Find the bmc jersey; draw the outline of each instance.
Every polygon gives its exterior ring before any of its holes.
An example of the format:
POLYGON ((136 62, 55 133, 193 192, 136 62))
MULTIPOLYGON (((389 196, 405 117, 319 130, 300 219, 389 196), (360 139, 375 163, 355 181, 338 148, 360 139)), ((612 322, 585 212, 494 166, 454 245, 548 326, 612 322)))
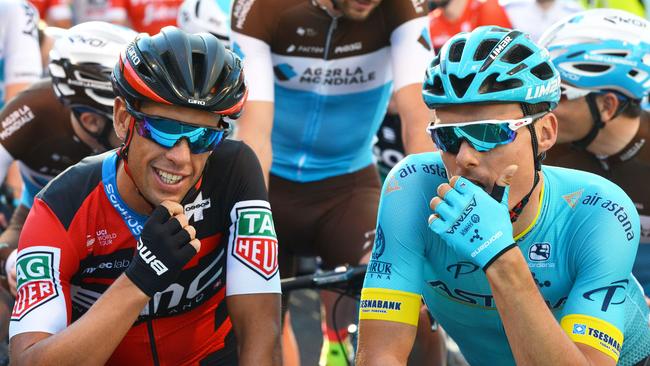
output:
MULTIPOLYGON (((632 365, 650 354, 650 330, 647 323, 648 311, 642 292, 631 271, 639 240, 639 221, 633 204, 620 188, 601 177, 586 172, 543 166, 543 182, 539 211, 530 226, 514 238, 528 265, 541 294, 558 322, 572 340, 595 348, 618 361, 620 365, 632 365)), ((439 153, 424 153, 407 157, 391 171, 384 184, 379 210, 376 238, 363 289, 360 310, 360 319, 378 319, 416 325, 422 297, 432 315, 458 344, 464 356, 471 365, 514 365, 514 359, 485 273, 468 258, 456 252, 429 229, 427 220, 432 212, 429 203, 439 185, 449 181, 439 153)), ((471 230, 471 220, 462 230, 471 230)))
POLYGON ((438 8, 433 11, 429 14, 430 21, 429 25, 429 29, 431 41, 434 50, 438 51, 446 41, 459 32, 469 32, 480 26, 493 25, 509 28, 512 28, 511 23, 498 0, 468 0, 462 13, 458 19, 454 20, 450 20, 444 16, 444 9, 438 8))
POLYGON ((29 208, 36 194, 54 177, 70 166, 75 164, 85 157, 92 154, 93 150, 81 141, 73 131, 71 123, 71 113, 69 109, 63 106, 54 93, 51 80, 47 79, 38 82, 16 96, 0 113, 0 180, 3 180, 11 163, 15 160, 19 161, 19 166, 23 182, 23 195, 21 199, 21 204, 29 208))
POLYGON ((650 293, 650 190, 647 185, 650 178, 650 112, 643 113, 639 129, 635 137, 630 141, 626 147, 616 154, 605 158, 598 158, 589 152, 575 149, 568 145, 559 145, 552 148, 548 153, 545 163, 592 172, 604 177, 620 186, 631 198, 640 216, 641 229, 640 244, 634 269, 634 273, 644 287, 646 293, 650 293))
POLYGON ((331 15, 315 1, 303 0, 236 0, 233 5, 231 25, 234 51, 242 57, 250 90, 249 101, 274 101, 274 122, 272 134, 273 156, 272 173, 285 179, 301 182, 310 182, 357 171, 373 163, 372 147, 373 139, 384 116, 391 92, 407 85, 422 82, 424 73, 432 55, 426 30, 425 1, 399 0, 382 1, 363 22, 331 15))
MULTIPOLYGON (((252 150, 242 143, 228 140, 223 142, 210 156, 200 181, 181 202, 201 244, 200 250, 184 268, 178 279, 165 290, 155 294, 108 361, 112 365, 179 365, 203 363, 210 364, 236 353, 236 345, 224 298, 232 295, 280 292, 276 236, 260 166, 252 150)), ((52 181, 37 197, 21 234, 17 263, 18 293, 11 320, 10 336, 26 332, 58 333, 82 316, 124 271, 132 260, 139 235, 147 218, 131 210, 119 196, 116 183, 116 171, 119 161, 115 150, 104 154, 86 159, 52 181)))
POLYGON ((4 106, 5 92, 5 86, 11 84, 36 82, 41 76, 42 70, 39 44, 38 41, 37 26, 39 19, 36 9, 26 1, 8 0, 0 0, 0 109, 4 106))

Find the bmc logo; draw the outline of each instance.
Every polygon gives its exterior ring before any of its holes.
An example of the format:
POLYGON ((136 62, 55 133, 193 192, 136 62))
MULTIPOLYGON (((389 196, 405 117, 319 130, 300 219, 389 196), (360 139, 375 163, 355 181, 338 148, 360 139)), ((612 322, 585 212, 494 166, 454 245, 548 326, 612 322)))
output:
POLYGON ((278 270, 278 247, 277 238, 270 209, 263 207, 251 207, 239 209, 237 213, 236 234, 234 241, 233 252, 233 256, 267 280, 274 276, 278 270))
POLYGON ((159 276, 168 271, 168 267, 159 260, 143 243, 140 238, 137 243, 137 249, 138 253, 142 260, 150 266, 158 276, 159 276))
POLYGON ((57 253, 42 251, 35 251, 20 256, 16 264, 16 269, 18 288, 18 292, 11 318, 14 320, 19 320, 30 311, 43 304, 57 297, 58 293, 55 285, 55 281, 52 269, 54 268, 54 257, 57 253))

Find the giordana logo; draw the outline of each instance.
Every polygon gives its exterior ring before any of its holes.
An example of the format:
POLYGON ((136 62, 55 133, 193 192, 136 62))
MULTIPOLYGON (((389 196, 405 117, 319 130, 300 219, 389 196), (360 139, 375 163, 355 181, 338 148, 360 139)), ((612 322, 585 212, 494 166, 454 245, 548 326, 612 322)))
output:
POLYGON ((188 101, 188 103, 198 105, 205 106, 206 104, 206 102, 202 100, 200 100, 189 98, 188 101))
POLYGON ((267 207, 248 207, 237 209, 236 235, 233 248, 233 256, 245 265, 256 272, 267 280, 273 277, 278 271, 278 243, 271 212, 267 207))
MULTIPOLYGON (((19 320, 32 310, 59 296, 53 271, 54 265, 60 261, 60 253, 58 249, 42 247, 45 250, 34 250, 27 253, 21 253, 17 261, 16 266, 17 283, 18 291, 12 314, 12 320, 19 320)), ((37 249, 41 247, 29 248, 32 249, 37 249)))
POLYGON ((472 252, 471 255, 472 258, 476 257, 479 253, 485 249, 495 241, 501 237, 503 236, 503 235, 502 231, 499 231, 496 233, 485 242, 472 252))
POLYGON ((196 222, 203 220, 203 211, 211 207, 211 203, 210 198, 203 199, 201 191, 199 193, 193 202, 188 204, 184 206, 184 211, 186 216, 189 221, 193 219, 195 223, 196 222))
POLYGON ((535 243, 531 245, 529 249, 528 256, 531 261, 547 261, 550 257, 551 248, 550 243, 545 242, 543 243, 535 243))
POLYGON ((126 51, 127 53, 128 58, 130 59, 134 66, 140 65, 141 61, 137 54, 135 49, 135 45, 133 43, 128 46, 128 47, 126 51))

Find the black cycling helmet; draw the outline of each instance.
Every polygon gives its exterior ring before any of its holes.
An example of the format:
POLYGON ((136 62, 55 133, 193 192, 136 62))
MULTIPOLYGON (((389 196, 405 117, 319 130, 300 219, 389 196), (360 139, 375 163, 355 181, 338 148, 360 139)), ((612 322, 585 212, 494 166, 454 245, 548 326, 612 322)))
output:
POLYGON ((242 63, 238 56, 226 49, 216 37, 208 33, 189 34, 173 26, 163 27, 160 33, 153 36, 144 33, 139 35, 122 53, 119 61, 113 71, 112 80, 115 93, 123 98, 132 108, 137 102, 146 100, 155 102, 204 110, 232 118, 238 118, 247 96, 247 90, 242 69, 242 63))

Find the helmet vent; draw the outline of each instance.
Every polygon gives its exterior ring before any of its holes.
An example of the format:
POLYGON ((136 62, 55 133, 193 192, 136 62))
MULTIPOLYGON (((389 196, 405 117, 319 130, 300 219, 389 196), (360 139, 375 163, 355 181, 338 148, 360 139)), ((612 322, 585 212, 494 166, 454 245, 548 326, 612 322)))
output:
POLYGON ((553 71, 549 64, 546 62, 544 62, 532 68, 530 72, 537 77, 542 80, 547 80, 553 77, 554 75, 553 71))
POLYGON ((631 77, 635 77, 637 76, 639 72, 636 70, 630 70, 628 73, 629 76, 631 77))
POLYGON ((511 76, 527 68, 528 67, 525 63, 521 63, 506 73, 510 76, 511 76))
POLYGON ((433 85, 428 88, 428 91, 435 95, 441 96, 445 95, 444 88, 440 76, 436 75, 433 81, 433 85))
POLYGON ((462 56, 463 51, 466 43, 464 40, 453 43, 450 47, 448 59, 451 62, 459 62, 462 56))
POLYGON ((520 80, 515 78, 511 78, 503 81, 496 81, 499 75, 498 73, 494 73, 485 78, 479 89, 479 94, 484 94, 503 91, 516 88, 523 86, 523 82, 520 80))
POLYGON ((495 39, 487 39, 489 40, 484 40, 478 47, 474 55, 474 61, 481 61, 486 59, 492 50, 496 45, 499 41, 495 39))
POLYGON ((599 54, 615 57, 626 57, 630 54, 627 52, 606 52, 605 53, 601 53, 599 54))
POLYGON ((613 67, 611 65, 591 64, 576 64, 574 65, 573 65, 576 69, 587 72, 600 73, 607 71, 613 67))
POLYGON ((455 93, 458 98, 463 98, 469 86, 475 78, 476 73, 472 73, 463 78, 458 78, 456 75, 452 74, 449 75, 449 78, 455 93))
POLYGON ((517 64, 523 61, 534 53, 527 47, 520 44, 516 44, 502 56, 501 60, 508 63, 513 64, 517 64))
POLYGON ((440 58, 439 54, 437 54, 434 59, 433 59, 430 67, 435 67, 439 65, 440 63, 440 58))

